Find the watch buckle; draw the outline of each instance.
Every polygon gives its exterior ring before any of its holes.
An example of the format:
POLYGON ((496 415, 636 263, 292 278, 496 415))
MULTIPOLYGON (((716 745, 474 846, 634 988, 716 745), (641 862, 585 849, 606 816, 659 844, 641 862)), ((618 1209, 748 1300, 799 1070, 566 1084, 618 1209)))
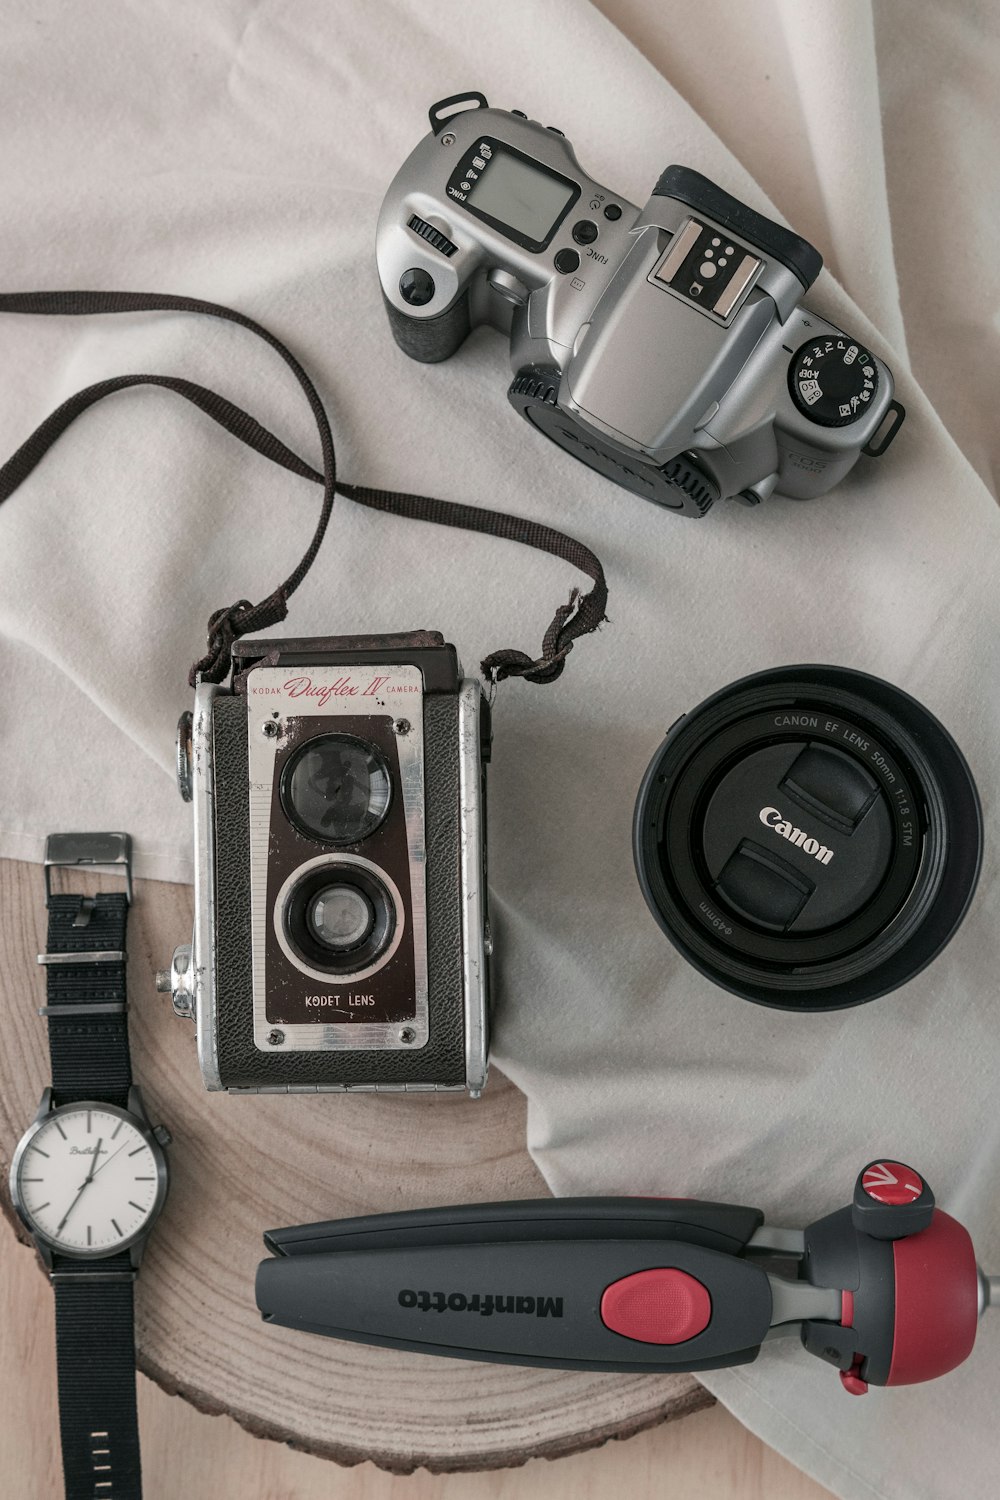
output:
POLYGON ((81 866, 108 871, 124 868, 127 902, 131 906, 133 898, 132 863, 132 840, 129 834, 120 832, 50 834, 47 839, 43 864, 47 907, 51 900, 51 869, 59 867, 81 866))

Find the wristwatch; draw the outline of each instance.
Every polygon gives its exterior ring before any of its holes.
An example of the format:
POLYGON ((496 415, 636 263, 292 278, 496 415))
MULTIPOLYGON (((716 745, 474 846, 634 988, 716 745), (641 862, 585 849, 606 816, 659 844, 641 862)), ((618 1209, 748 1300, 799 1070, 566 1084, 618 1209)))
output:
POLYGON ((127 1030, 125 935, 132 894, 131 839, 124 833, 52 834, 46 844, 45 884, 48 919, 47 951, 38 957, 47 975, 47 1002, 38 1012, 47 1018, 52 1082, 13 1157, 10 1178, 11 1197, 50 1275, 54 1287, 60 1425, 67 1500, 140 1500, 141 1482, 136 1404, 133 1285, 147 1238, 167 1196, 168 1170, 164 1149, 171 1139, 164 1126, 151 1127, 138 1087, 132 1082, 127 1030), (51 869, 66 866, 114 867, 125 876, 126 891, 84 896, 51 892, 51 869))

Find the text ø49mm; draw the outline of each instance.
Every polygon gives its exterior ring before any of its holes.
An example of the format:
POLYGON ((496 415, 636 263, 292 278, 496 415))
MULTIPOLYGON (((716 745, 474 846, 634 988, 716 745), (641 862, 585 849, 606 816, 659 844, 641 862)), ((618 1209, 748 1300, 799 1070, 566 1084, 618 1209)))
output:
POLYGON ((640 789, 634 822, 634 853, 640 885, 653 915, 675 947, 704 975, 747 1000, 790 1010, 830 1010, 867 1002, 909 981, 941 951, 959 926, 974 893, 982 858, 982 817, 976 787, 962 752, 940 722, 912 697, 876 677, 834 666, 793 666, 763 672, 728 686, 678 721, 653 758, 640 789))

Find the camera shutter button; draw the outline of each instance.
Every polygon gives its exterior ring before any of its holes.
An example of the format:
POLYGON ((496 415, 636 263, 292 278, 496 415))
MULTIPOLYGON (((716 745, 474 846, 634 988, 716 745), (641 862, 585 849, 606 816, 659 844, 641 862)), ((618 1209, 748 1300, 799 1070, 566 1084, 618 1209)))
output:
POLYGON ((423 306, 432 300, 436 289, 434 280, 430 273, 421 268, 410 268, 404 272, 399 281, 400 294, 407 303, 413 306, 423 306))

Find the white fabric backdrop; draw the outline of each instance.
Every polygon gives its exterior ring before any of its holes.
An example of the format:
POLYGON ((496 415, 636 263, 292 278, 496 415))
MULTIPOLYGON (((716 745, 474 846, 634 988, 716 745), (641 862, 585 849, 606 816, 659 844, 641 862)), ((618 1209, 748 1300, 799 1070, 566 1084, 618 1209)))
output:
MULTIPOLYGON (((983 1262, 1000 1269, 996 988, 998 516, 990 485, 996 462, 998 32, 988 3, 839 0, 675 3, 567 0, 405 0, 362 7, 341 1, 3 4, 0 62, 0 166, 5 189, 0 286, 168 290, 228 302, 262 320, 298 351, 328 401, 345 477, 479 502, 554 522, 594 546, 609 570, 611 626, 579 645, 555 688, 508 684, 498 696, 490 839, 503 975, 496 1059, 529 1095, 529 1145, 555 1191, 671 1192, 759 1203, 773 1220, 800 1223, 845 1202, 858 1166, 879 1153, 912 1160, 973 1232, 983 1262), (565 130, 591 173, 641 203, 666 164, 685 161, 812 238, 828 261, 811 301, 875 346, 895 371, 909 423, 882 464, 865 463, 825 502, 719 508, 700 524, 674 519, 605 484, 523 429, 504 400, 508 366, 501 341, 482 331, 448 365, 418 370, 395 349, 385 326, 371 252, 382 190, 425 128, 428 103, 468 85, 565 130), (884 674, 942 717, 969 756, 985 801, 989 847, 977 904, 948 953, 908 989, 856 1012, 798 1018, 754 1008, 710 986, 674 955, 645 910, 631 868, 629 830, 635 788, 666 726, 710 692, 750 670, 816 659, 884 674)), ((136 833, 142 874, 189 879, 188 818, 172 787, 172 733, 211 608, 268 592, 303 548, 318 492, 255 458, 174 397, 147 390, 119 395, 82 419, 0 512, 3 797, 0 854, 37 859, 49 828, 122 825, 136 833)), ((832 1370, 792 1349, 768 1349, 754 1367, 710 1376, 710 1388, 768 1440, 843 1496, 938 1500, 994 1493, 1000 1318, 961 1371, 927 1388, 844 1397, 832 1370)), ((370 514, 340 501, 321 559, 292 604, 288 634, 441 628, 471 665, 499 644, 531 649, 572 580, 561 564, 504 544, 370 514)), ((180 374, 224 390, 305 454, 315 453, 309 415, 284 367, 247 334, 192 317, 152 315, 84 320, 2 318, 0 453, 9 453, 47 411, 86 382, 139 369, 180 374)))

